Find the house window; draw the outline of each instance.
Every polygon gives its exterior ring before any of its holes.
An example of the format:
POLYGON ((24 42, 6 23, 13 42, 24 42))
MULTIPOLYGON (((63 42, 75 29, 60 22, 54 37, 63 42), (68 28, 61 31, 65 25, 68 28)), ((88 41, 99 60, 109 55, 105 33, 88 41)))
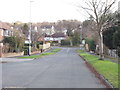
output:
POLYGON ((9 31, 7 30, 4 31, 4 36, 8 36, 9 35, 9 31))

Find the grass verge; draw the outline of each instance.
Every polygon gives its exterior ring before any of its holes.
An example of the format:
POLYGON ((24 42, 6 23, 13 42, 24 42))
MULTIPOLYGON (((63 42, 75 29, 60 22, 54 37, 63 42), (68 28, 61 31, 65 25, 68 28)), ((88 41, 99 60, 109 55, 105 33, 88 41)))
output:
POLYGON ((120 76, 118 73, 118 64, 107 60, 102 61, 98 59, 100 58, 97 56, 91 55, 80 50, 77 50, 77 54, 78 52, 80 56, 81 56, 88 62, 102 75, 112 84, 114 88, 120 88, 118 87, 119 85, 120 84, 118 78, 119 80, 118 76, 119 78, 120 76))
POLYGON ((56 48, 58 49, 54 49, 50 52, 48 52, 37 55, 26 56, 20 57, 18 58, 29 59, 35 59, 39 58, 43 56, 50 55, 54 54, 60 51, 62 49, 56 48))
POLYGON ((57 49, 54 49, 50 52, 54 53, 58 52, 62 49, 58 48, 55 48, 57 49))

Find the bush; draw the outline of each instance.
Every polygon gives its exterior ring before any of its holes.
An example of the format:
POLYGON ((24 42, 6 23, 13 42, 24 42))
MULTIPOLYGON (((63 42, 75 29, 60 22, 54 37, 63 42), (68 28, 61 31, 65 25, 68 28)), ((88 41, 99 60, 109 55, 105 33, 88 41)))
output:
POLYGON ((68 40, 61 40, 61 45, 65 46, 63 45, 68 46, 70 45, 70 41, 68 40))
POLYGON ((120 47, 118 47, 117 50, 117 52, 116 52, 119 58, 120 56, 120 47))
POLYGON ((24 42, 21 38, 13 36, 11 37, 5 37, 3 41, 4 45, 8 44, 9 46, 9 51, 7 52, 19 52, 23 51, 24 42))
POLYGON ((91 51, 95 51, 96 47, 95 42, 93 39, 86 39, 86 42, 89 46, 89 50, 91 51))
POLYGON ((80 45, 80 36, 78 32, 75 32, 73 36, 72 35, 72 40, 73 46, 77 46, 80 45))
POLYGON ((116 49, 117 51, 118 56, 120 57, 120 48, 119 50, 120 46, 120 42, 119 44, 120 40, 120 26, 114 26, 107 29, 107 30, 103 32, 103 43, 110 49, 116 49))

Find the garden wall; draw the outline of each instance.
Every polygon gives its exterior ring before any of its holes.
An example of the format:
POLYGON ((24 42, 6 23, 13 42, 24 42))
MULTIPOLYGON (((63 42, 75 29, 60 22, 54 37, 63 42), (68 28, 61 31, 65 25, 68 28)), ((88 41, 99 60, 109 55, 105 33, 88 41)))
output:
POLYGON ((21 53, 4 53, 3 52, 2 57, 12 57, 19 56, 23 56, 24 54, 24 52, 19 52, 21 53))

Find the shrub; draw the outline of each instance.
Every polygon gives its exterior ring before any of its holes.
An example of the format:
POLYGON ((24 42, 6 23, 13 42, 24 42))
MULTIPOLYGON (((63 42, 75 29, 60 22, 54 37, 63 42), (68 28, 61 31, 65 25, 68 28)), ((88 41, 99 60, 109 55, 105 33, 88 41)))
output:
POLYGON ((63 45, 68 46, 70 45, 70 41, 68 40, 61 40, 61 45, 65 46, 63 45))
POLYGON ((95 42, 93 39, 86 39, 86 42, 89 46, 90 51, 95 51, 96 47, 95 42))
POLYGON ((18 37, 13 36, 11 37, 5 37, 3 41, 4 45, 8 44, 9 46, 9 51, 7 52, 19 52, 23 51, 24 41, 23 39, 22 41, 22 39, 18 37))

